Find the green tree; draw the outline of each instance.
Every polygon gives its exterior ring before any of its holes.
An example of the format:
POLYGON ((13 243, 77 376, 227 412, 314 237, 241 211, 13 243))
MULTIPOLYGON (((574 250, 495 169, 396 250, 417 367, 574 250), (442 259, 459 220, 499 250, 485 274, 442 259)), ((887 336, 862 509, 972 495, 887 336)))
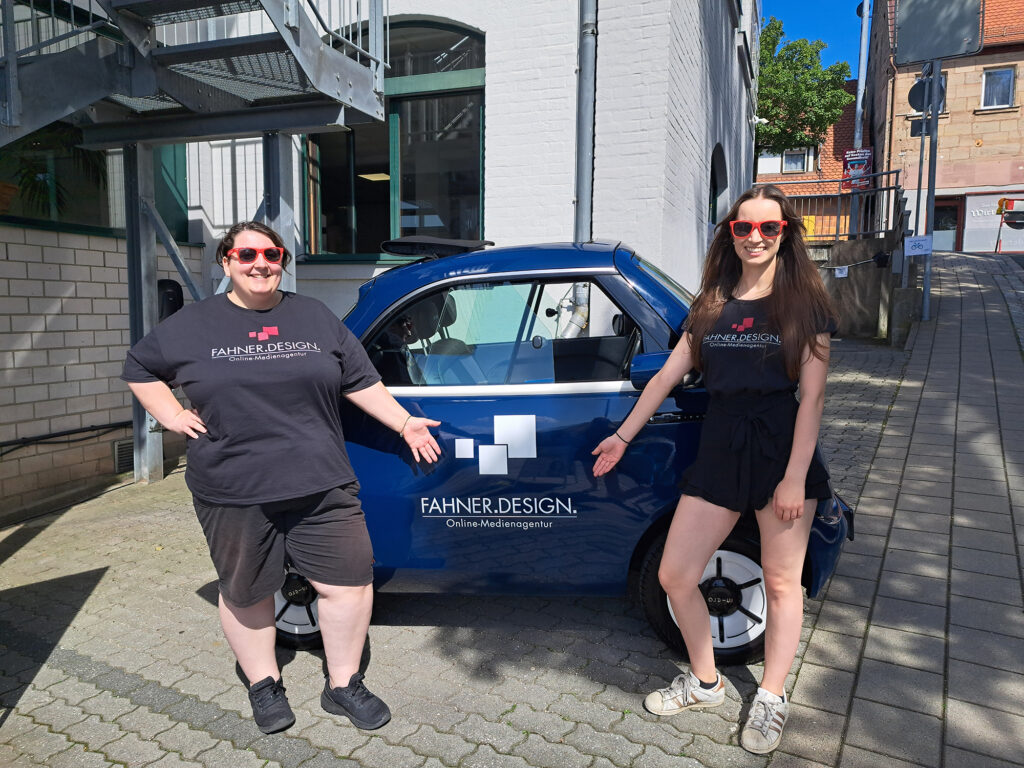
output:
POLYGON ((762 152, 781 153, 785 150, 821 144, 829 128, 838 121, 843 110, 855 97, 844 89, 845 81, 851 76, 848 62, 838 62, 826 68, 822 67, 820 53, 827 45, 820 40, 812 42, 805 39, 785 40, 782 21, 772 16, 763 26, 760 38, 760 64, 758 88, 757 115, 768 122, 757 124, 755 144, 756 157, 762 152))

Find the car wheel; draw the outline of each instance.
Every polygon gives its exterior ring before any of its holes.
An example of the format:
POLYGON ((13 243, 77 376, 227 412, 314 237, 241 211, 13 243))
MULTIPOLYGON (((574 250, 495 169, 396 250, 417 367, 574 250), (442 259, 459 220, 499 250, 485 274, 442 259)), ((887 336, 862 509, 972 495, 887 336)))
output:
POLYGON ((317 607, 318 594, 306 578, 293 571, 288 571, 282 588, 275 595, 275 619, 278 645, 287 648, 303 650, 321 647, 322 643, 317 607))
MULTIPOLYGON (((729 538, 714 554, 703 573, 700 587, 708 606, 713 647, 717 663, 725 665, 754 663, 763 659, 765 622, 767 606, 759 547, 742 539, 729 538)), ((639 595, 646 617, 661 639, 688 659, 688 654, 667 597, 657 576, 667 534, 660 534, 650 546, 642 564, 639 583, 639 595)))

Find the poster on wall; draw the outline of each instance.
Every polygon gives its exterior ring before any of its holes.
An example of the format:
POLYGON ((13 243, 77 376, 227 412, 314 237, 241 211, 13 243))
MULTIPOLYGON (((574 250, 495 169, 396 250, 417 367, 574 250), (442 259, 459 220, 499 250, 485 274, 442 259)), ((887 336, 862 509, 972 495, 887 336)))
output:
POLYGON ((845 190, 850 189, 869 189, 872 185, 872 181, 869 175, 871 173, 873 152, 872 148, 845 150, 843 161, 843 172, 841 188, 845 190))

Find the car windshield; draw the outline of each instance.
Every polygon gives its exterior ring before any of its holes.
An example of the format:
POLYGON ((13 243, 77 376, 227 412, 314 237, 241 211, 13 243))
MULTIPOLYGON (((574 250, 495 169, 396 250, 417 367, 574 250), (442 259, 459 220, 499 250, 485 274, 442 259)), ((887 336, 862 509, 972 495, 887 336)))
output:
POLYGON ((656 266, 639 256, 634 255, 636 260, 641 269, 649 273, 655 278, 681 302, 685 307, 691 307, 695 297, 692 293, 680 285, 672 278, 656 266))

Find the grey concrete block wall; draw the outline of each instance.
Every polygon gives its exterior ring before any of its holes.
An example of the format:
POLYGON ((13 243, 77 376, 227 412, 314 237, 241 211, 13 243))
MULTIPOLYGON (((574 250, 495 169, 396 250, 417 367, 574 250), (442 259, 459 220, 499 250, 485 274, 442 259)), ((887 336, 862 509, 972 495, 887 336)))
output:
MULTIPOLYGON (((131 420, 130 394, 119 378, 129 339, 127 268, 124 239, 19 227, 0 226, 0 443, 131 420)), ((113 441, 130 436, 130 430, 124 428, 104 433, 82 433, 43 443, 4 447, 0 467, 0 524, 40 507, 54 508, 64 496, 72 501, 78 493, 110 481, 114 477, 113 441)), ((158 277, 180 279, 169 257, 159 249, 158 277)), ((192 275, 200 274, 201 249, 182 248, 192 275)), ((179 440, 170 440, 167 450, 180 452, 179 440)))

